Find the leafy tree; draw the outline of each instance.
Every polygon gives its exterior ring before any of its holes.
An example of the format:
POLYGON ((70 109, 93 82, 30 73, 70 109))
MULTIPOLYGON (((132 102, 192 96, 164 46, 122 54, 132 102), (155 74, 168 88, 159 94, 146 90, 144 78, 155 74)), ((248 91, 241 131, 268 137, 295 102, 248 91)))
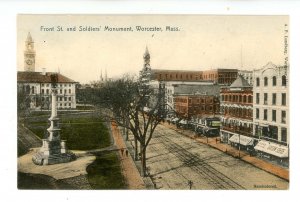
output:
POLYGON ((107 109, 106 115, 114 119, 114 120, 118 125, 127 129, 132 133, 135 139, 135 158, 137 155, 137 142, 139 142, 140 148, 140 153, 142 168, 141 175, 146 176, 146 151, 155 130, 157 126, 163 119, 165 111, 163 109, 161 101, 161 95, 142 83, 129 76, 125 76, 118 80, 108 82, 104 87, 99 89, 98 93, 99 101, 95 100, 98 104, 107 109), (151 108, 147 107, 151 99, 151 108))

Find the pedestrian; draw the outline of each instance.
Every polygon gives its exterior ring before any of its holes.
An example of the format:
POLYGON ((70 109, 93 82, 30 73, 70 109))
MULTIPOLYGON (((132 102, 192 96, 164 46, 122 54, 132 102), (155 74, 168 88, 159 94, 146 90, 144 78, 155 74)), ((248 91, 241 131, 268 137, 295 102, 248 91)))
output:
POLYGON ((125 153, 126 153, 126 157, 128 157, 128 150, 126 150, 125 153))
POLYGON ((188 180, 188 184, 191 191, 193 183, 191 180, 188 180))

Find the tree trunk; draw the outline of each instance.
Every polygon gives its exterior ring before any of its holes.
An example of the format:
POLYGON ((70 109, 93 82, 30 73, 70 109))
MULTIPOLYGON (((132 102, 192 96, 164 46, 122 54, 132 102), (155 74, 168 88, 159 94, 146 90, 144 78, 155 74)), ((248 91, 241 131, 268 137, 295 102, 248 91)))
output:
POLYGON ((139 160, 138 155, 138 144, 137 139, 138 138, 134 137, 134 159, 135 161, 139 160))
POLYGON ((146 177, 147 176, 146 161, 146 147, 145 149, 144 145, 141 144, 141 175, 142 177, 146 177))
POLYGON ((128 141, 129 139, 129 131, 126 127, 125 129, 125 140, 128 141))

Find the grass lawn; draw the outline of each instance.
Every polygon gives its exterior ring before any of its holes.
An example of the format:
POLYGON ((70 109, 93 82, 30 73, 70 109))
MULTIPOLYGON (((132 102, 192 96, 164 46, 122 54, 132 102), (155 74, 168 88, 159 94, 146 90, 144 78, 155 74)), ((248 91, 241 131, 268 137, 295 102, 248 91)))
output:
MULTIPOLYGON (((59 123, 61 130, 61 140, 67 140, 67 147, 72 150, 84 150, 97 149, 109 146, 110 144, 110 135, 108 130, 104 122, 98 117, 92 113, 87 114, 60 114, 59 116, 60 120, 59 123)), ((48 120, 50 114, 49 112, 49 116, 34 116, 27 118, 26 126, 38 136, 41 138, 45 138, 48 133, 46 129, 50 126, 50 122, 48 120)))
POLYGON ((88 176, 88 180, 93 189, 126 189, 126 186, 127 187, 121 172, 121 168, 119 160, 117 154, 114 152, 110 152, 97 157, 95 161, 87 167, 88 176))

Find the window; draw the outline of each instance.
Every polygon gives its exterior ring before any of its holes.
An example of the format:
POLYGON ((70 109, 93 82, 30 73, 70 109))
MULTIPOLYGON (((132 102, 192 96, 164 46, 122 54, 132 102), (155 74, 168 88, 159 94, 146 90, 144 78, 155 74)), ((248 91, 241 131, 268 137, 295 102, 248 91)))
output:
POLYGON ((63 101, 63 97, 60 97, 60 101, 63 101))
POLYGON ((266 93, 264 93, 264 105, 267 105, 268 103, 268 94, 266 93))
POLYGON ((272 96, 272 105, 276 105, 276 93, 273 93, 272 96))
POLYGON ((268 86, 268 78, 266 77, 264 77, 264 86, 268 86))
POLYGON ((259 110, 260 109, 256 108, 256 119, 259 119, 259 110))
POLYGON ((60 94, 62 94, 62 89, 60 89, 60 94))
POLYGON ((281 121, 282 123, 286 123, 286 111, 281 111, 281 121))
POLYGON ((31 89, 31 93, 34 94, 34 87, 32 85, 31 89))
POLYGON ((256 104, 259 104, 260 100, 260 94, 258 93, 256 93, 256 104))
POLYGON ((49 94, 49 89, 46 89, 46 94, 49 94))
POLYGON ((285 128, 281 128, 281 141, 283 142, 287 142, 287 129, 285 128))
POLYGON ((277 85, 277 81, 276 76, 273 76, 272 79, 273 86, 276 86, 277 85))
POLYGON ((65 88, 64 93, 65 94, 67 94, 67 90, 65 88))
POLYGON ((71 97, 69 97, 69 101, 71 101, 71 97))
POLYGON ((71 87, 71 84, 69 84, 69 87, 71 87))
POLYGON ((276 122, 276 110, 272 110, 272 121, 276 122))
POLYGON ((250 94, 248 97, 248 103, 252 103, 252 96, 250 94))
POLYGON ((71 89, 69 89, 69 94, 71 94, 71 89))
POLYGON ((64 101, 67 101, 67 97, 64 97, 64 101))
POLYGON ((71 107, 71 103, 69 103, 70 108, 71 107))
POLYGON ((286 106, 286 93, 282 93, 282 105, 285 106, 286 106))
POLYGON ((282 77, 282 86, 286 86, 286 76, 284 74, 282 77))
POLYGON ((264 109, 264 120, 267 120, 268 115, 267 117, 267 111, 268 113, 267 109, 264 109))
POLYGON ((44 94, 44 89, 43 90, 42 88, 41 93, 44 94))
POLYGON ((41 84, 42 87, 44 87, 44 84, 41 84))

